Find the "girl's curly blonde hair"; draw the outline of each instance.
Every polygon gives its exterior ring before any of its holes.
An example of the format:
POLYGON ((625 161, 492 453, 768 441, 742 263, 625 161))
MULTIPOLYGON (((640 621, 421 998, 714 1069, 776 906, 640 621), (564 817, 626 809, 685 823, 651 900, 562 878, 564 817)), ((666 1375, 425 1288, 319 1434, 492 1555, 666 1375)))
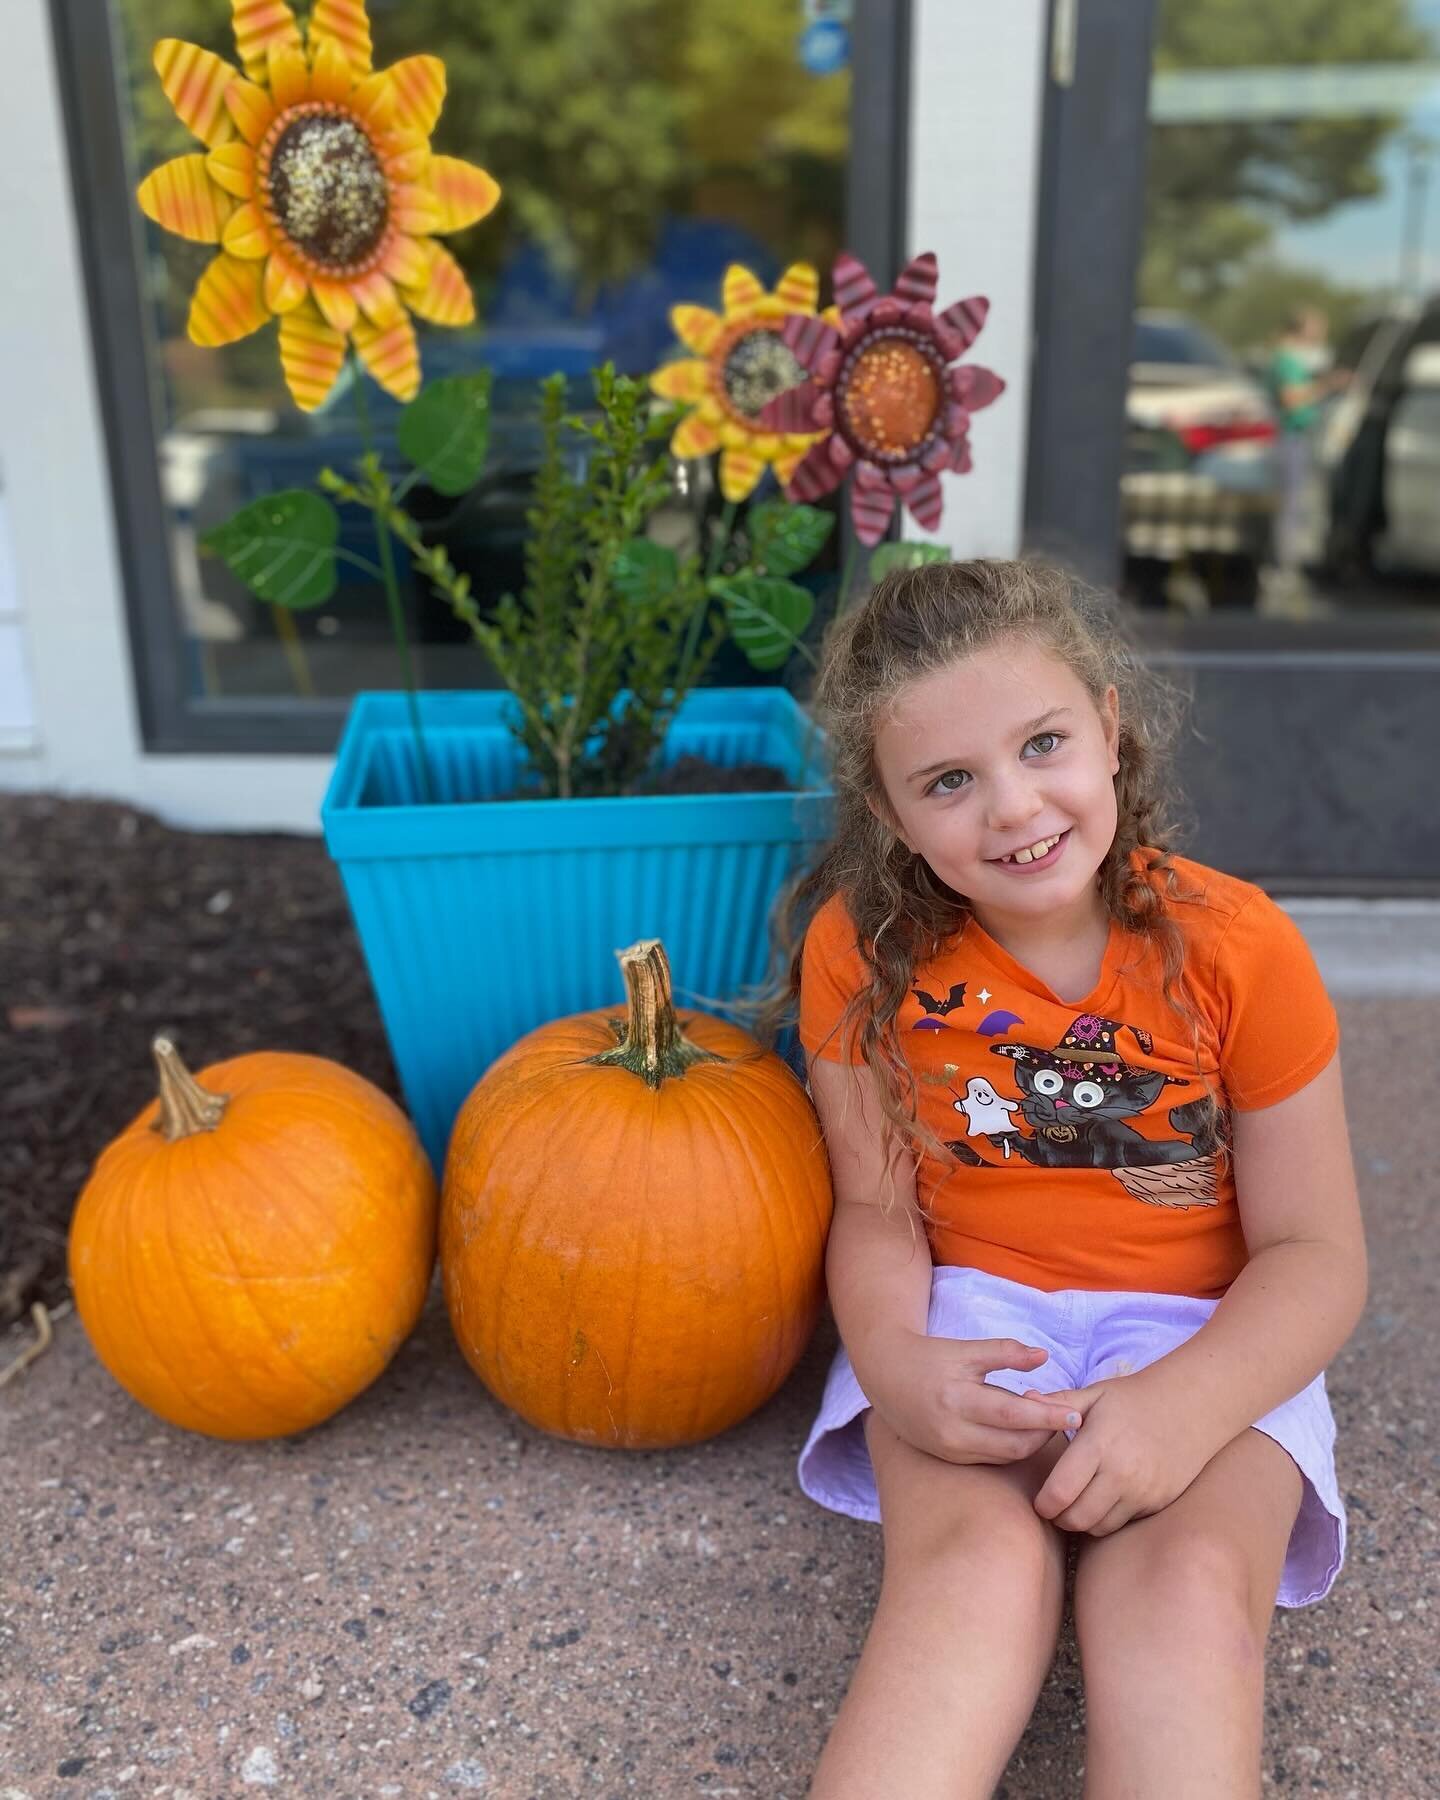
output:
MULTIPOLYGON (((1200 898, 1180 892, 1173 866, 1167 757, 1184 705, 1178 692, 1140 662, 1119 623, 1117 602, 1056 567, 1034 561, 983 560, 925 565, 885 576, 865 601, 837 619, 826 636, 814 700, 815 716, 827 734, 836 804, 834 835, 815 866, 792 881, 777 904, 770 928, 778 969, 769 986, 741 1008, 760 1040, 771 1045, 797 1009, 805 933, 816 912, 835 892, 843 893, 869 978, 835 1026, 844 1043, 853 1038, 877 1085, 888 1169, 895 1139, 954 1164, 954 1156, 919 1117, 918 1087, 900 1045, 895 1019, 918 968, 934 957, 972 916, 967 898, 949 888, 899 836, 875 759, 876 732, 908 685, 1004 638, 1019 637, 1044 646, 1075 672, 1098 707, 1112 683, 1119 693, 1117 829, 1096 880, 1108 915, 1160 952, 1164 998, 1189 1028, 1199 1073, 1201 1018, 1184 982, 1184 937, 1166 905, 1200 898), (1131 861, 1139 848, 1144 872, 1131 861)), ((1217 1133, 1223 1124, 1212 1092, 1209 1112, 1217 1133)))

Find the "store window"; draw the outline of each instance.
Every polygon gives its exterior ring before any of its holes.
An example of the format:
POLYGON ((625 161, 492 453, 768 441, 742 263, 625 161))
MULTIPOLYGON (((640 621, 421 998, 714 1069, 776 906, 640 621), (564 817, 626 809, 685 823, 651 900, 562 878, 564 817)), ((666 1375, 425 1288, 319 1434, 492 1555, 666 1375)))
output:
MULTIPOLYGON (((675 352, 668 308, 681 300, 718 307, 724 268, 743 262, 770 288, 792 260, 812 261, 825 277, 845 238, 851 90, 844 7, 792 0, 526 0, 481 8, 451 0, 369 0, 377 68, 422 51, 444 60, 449 87, 431 147, 482 165, 502 184, 502 204, 487 220, 448 240, 476 295, 477 325, 456 331, 417 324, 425 377, 491 368, 495 415, 486 475, 458 504, 417 489, 409 502, 471 578, 482 607, 519 586, 530 478, 538 446, 538 380, 561 369, 582 407, 597 363, 643 376, 675 352), (824 13, 825 56, 806 37, 824 13)), ((247 502, 353 461, 362 442, 353 386, 344 376, 318 411, 302 414, 285 391, 273 324, 231 347, 202 350, 185 333, 190 295, 214 251, 148 224, 133 205, 134 184, 167 158, 199 148, 175 117, 150 64, 154 41, 177 36, 235 61, 228 0, 108 0, 108 41, 82 0, 55 0, 82 219, 100 351, 148 736, 157 747, 324 747, 351 692, 399 681, 382 590, 360 574, 317 610, 289 614, 261 603, 199 545, 203 534, 247 502)), ((424 687, 492 685, 495 679, 469 634, 419 577, 405 570, 409 630, 424 687)), ((398 406, 367 382, 370 422, 384 454, 393 450, 398 406)), ((367 516, 356 511, 343 526, 373 558, 367 516)), ((746 678, 744 661, 712 668, 710 679, 746 678)), ((705 471, 685 503, 703 507, 705 471)))
POLYGON ((1440 457, 1440 2, 1421 0, 1299 0, 1242 7, 1225 0, 1158 0, 1144 219, 1128 388, 1121 506, 1126 589, 1143 608, 1201 617, 1219 612, 1380 630, 1385 619, 1422 619, 1440 598, 1440 539, 1435 503, 1440 457))

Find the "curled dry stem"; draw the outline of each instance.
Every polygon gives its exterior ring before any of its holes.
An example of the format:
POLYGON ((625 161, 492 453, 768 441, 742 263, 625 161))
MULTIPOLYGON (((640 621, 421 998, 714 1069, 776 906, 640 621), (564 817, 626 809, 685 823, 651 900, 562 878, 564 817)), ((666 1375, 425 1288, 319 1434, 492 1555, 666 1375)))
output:
POLYGON ((24 1348, 19 1354, 0 1370, 0 1388, 5 1385, 44 1353, 53 1340, 51 1315, 44 1303, 36 1301, 31 1308, 31 1316, 36 1328, 36 1340, 24 1348))

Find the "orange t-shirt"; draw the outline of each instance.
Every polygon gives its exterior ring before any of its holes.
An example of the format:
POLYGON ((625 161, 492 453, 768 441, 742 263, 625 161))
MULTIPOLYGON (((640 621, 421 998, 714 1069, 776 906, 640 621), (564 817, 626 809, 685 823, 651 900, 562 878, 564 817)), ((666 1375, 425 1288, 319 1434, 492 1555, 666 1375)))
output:
MULTIPOLYGON (((1165 1292, 1211 1298, 1222 1294, 1247 1260, 1230 1159, 1216 1157, 1188 1028, 1164 1000, 1156 949, 1113 922, 1097 985, 1082 1001, 1063 1001, 972 920, 913 979, 896 1021, 901 1048, 916 1077, 922 1118, 959 1158, 959 1166, 917 1153, 917 1187, 935 1263, 967 1266, 1048 1291, 1068 1288, 1165 1292)), ((1165 904, 1184 936, 1189 991, 1201 1011, 1200 1063, 1222 1105, 1242 1111, 1269 1107, 1301 1089, 1330 1062, 1338 1044, 1338 1021, 1307 945, 1291 918, 1254 885, 1177 857, 1172 859, 1180 892, 1201 898, 1165 904)), ((808 1052, 836 1061, 861 1061, 852 1037, 842 1048, 837 1031, 847 1000, 869 980, 843 896, 836 894, 814 916, 804 945, 799 1035, 808 1052)))

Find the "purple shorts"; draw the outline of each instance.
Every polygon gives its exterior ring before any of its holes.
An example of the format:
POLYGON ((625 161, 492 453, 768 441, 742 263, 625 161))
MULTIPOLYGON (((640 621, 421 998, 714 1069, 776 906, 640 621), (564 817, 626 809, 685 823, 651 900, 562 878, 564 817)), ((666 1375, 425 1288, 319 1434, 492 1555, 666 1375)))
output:
MULTIPOLYGON (((1169 1294, 1074 1290, 1046 1292, 965 1267, 942 1265, 933 1269, 928 1335, 960 1339, 1011 1337, 1047 1350, 1050 1359, 1031 1372, 1004 1370, 988 1373, 986 1381, 1018 1394, 1030 1388, 1050 1393, 1141 1370, 1190 1338, 1211 1315, 1219 1302, 1169 1294)), ((1280 1579, 1277 1604, 1293 1608, 1319 1601, 1330 1589, 1343 1561, 1347 1520, 1337 1487, 1333 1456, 1335 1429, 1322 1373, 1299 1393, 1255 1422, 1255 1427, 1285 1448, 1304 1478, 1303 1496, 1280 1579)), ((822 1403, 798 1462, 798 1480, 805 1494, 823 1506, 869 1522, 881 1519, 877 1491, 860 1415, 869 1407, 842 1343, 830 1368, 822 1403)))

